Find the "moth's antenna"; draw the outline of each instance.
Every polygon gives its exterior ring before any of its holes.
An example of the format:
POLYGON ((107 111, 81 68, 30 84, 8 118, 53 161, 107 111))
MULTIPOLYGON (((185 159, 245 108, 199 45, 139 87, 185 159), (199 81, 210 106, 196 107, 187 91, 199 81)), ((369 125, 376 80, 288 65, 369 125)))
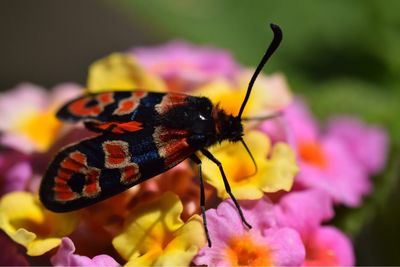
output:
POLYGON ((247 91, 239 112, 238 114, 238 118, 241 118, 243 112, 248 100, 255 81, 257 77, 268 60, 274 52, 278 47, 282 39, 282 32, 279 26, 274 24, 270 24, 270 26, 274 34, 274 37, 267 50, 257 67, 249 83, 247 91))
POLYGON ((256 175, 258 171, 258 167, 254 158, 250 150, 245 142, 243 138, 241 138, 240 141, 246 150, 250 157, 252 161, 255 168, 255 170, 253 174, 247 176, 245 177, 250 177, 256 175))
POLYGON ((262 121, 272 119, 283 116, 284 113, 282 111, 278 111, 267 115, 255 117, 246 117, 242 118, 242 121, 262 121))

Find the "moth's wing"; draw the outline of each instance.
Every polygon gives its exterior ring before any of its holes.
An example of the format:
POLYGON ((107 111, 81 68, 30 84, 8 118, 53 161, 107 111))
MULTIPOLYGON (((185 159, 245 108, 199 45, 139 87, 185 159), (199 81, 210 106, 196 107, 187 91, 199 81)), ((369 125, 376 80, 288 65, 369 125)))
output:
POLYGON ((40 199, 47 208, 56 212, 64 212, 79 209, 98 202, 121 192, 132 186, 142 182, 171 168, 194 153, 195 149, 187 143, 188 132, 180 130, 174 130, 158 127, 154 128, 145 128, 137 132, 118 134, 111 133, 98 136, 67 147, 58 153, 45 174, 40 187, 40 199))
POLYGON ((57 113, 57 117, 62 120, 72 122, 77 122, 79 121, 101 123, 108 122, 116 122, 120 123, 132 121, 137 121, 149 125, 153 125, 151 121, 154 121, 155 117, 163 114, 172 107, 179 105, 184 105, 188 95, 176 93, 170 93, 148 92, 140 90, 122 91, 108 92, 85 95, 70 101, 61 108, 57 113))
POLYGON ((92 131, 102 133, 112 133, 119 134, 138 131, 143 129, 143 127, 142 123, 137 121, 119 122, 105 122, 89 121, 85 121, 84 124, 86 128, 92 131))

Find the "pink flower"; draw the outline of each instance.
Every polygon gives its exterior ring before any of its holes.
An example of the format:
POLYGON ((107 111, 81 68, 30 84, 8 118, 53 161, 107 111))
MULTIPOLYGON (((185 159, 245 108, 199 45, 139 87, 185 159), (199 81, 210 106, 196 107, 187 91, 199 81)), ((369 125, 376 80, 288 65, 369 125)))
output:
POLYGON ((208 227, 212 241, 212 248, 206 247, 201 250, 194 260, 194 263, 200 265, 202 264, 214 266, 298 266, 303 263, 305 251, 301 241, 297 232, 287 227, 277 227, 272 205, 265 198, 257 201, 247 201, 241 202, 244 214, 253 227, 251 230, 247 230, 242 223, 236 209, 230 200, 225 201, 220 204, 217 209, 211 209, 206 212, 208 227))
POLYGON ((388 136, 382 128, 375 126, 368 126, 356 118, 346 117, 336 117, 329 122, 327 131, 329 136, 333 136, 339 139, 339 137, 350 152, 351 150, 354 157, 369 173, 374 174, 382 170, 385 164, 388 147, 388 136))
POLYGON ((173 41, 161 46, 141 48, 136 48, 132 50, 133 55, 146 70, 151 73, 161 77, 166 81, 169 86, 170 90, 188 91, 198 85, 203 84, 217 78, 220 79, 230 79, 235 75, 239 68, 229 53, 225 51, 207 47, 201 47, 193 45, 180 41, 173 41))
MULTIPOLYGON (((348 147, 340 135, 323 134, 320 130, 316 122, 303 102, 296 100, 285 110, 283 120, 286 124, 288 135, 297 152, 300 168, 300 172, 296 178, 296 184, 301 187, 322 189, 326 192, 338 203, 353 207, 361 205, 362 197, 371 192, 371 183, 366 170, 362 164, 358 161, 354 155, 354 151, 348 147)), ((267 132, 271 132, 271 127, 263 125, 263 130, 267 132)), ((362 134, 360 139, 363 139, 362 134)))
POLYGON ((31 84, 26 83, 21 84, 11 91, 0 94, 0 130, 3 134, 0 137, 0 144, 13 148, 28 154, 35 152, 46 152, 56 139, 61 131, 61 123, 56 119, 55 114, 59 107, 68 100, 80 93, 79 86, 72 84, 63 84, 56 87, 49 94, 44 88, 31 84))
POLYGON ((32 169, 29 160, 28 156, 15 150, 4 148, 0 153, 0 196, 6 193, 14 191, 22 191, 26 189, 30 178, 32 177, 32 169))
POLYGON ((334 227, 328 226, 322 226, 322 222, 330 219, 334 216, 331 200, 327 194, 322 191, 316 190, 308 190, 299 192, 292 192, 283 197, 275 208, 275 213, 278 223, 282 227, 289 227, 298 231, 306 249, 306 258, 303 265, 308 266, 346 266, 354 264, 354 256, 350 240, 339 230, 334 227))
POLYGON ((75 254, 75 247, 71 239, 67 237, 62 239, 61 244, 57 252, 51 259, 51 263, 55 266, 120 266, 113 258, 109 256, 104 254, 96 256, 92 259, 88 257, 75 254))

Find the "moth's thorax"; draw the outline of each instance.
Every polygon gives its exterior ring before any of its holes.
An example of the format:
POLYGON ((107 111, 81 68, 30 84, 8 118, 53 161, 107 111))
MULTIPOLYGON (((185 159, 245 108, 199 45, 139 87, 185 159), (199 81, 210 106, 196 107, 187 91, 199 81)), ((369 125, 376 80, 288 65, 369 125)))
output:
POLYGON ((243 128, 240 119, 231 115, 229 115, 217 105, 214 106, 208 98, 202 97, 194 97, 188 96, 184 104, 175 106, 169 109, 162 117, 160 124, 170 128, 186 130, 189 136, 188 141, 191 145, 199 149, 207 147, 224 140, 234 141, 239 141, 243 134, 243 128))

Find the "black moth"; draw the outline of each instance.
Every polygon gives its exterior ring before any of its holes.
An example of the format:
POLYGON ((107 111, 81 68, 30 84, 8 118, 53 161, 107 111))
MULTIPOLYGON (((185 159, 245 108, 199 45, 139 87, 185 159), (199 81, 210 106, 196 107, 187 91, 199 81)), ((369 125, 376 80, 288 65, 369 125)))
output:
POLYGON ((102 134, 67 147, 60 151, 50 165, 43 178, 40 189, 40 198, 46 208, 56 212, 64 212, 83 208, 119 193, 156 175, 162 173, 188 158, 198 165, 200 181, 200 203, 208 244, 211 248, 205 212, 205 204, 204 185, 201 168, 201 161, 195 153, 199 151, 218 166, 227 192, 235 205, 243 223, 250 229, 251 225, 247 222, 237 201, 232 193, 222 165, 206 148, 225 140, 235 142, 240 141, 251 157, 255 166, 255 161, 243 139, 243 121, 267 119, 276 115, 262 117, 242 118, 242 114, 250 95, 254 82, 267 61, 277 48, 282 40, 282 33, 278 25, 271 24, 274 37, 256 69, 249 83, 247 91, 237 116, 229 115, 205 97, 196 97, 178 93, 160 93, 135 90, 128 92, 109 92, 82 96, 67 103, 57 114, 58 119, 72 122, 83 121, 88 129, 102 134))

